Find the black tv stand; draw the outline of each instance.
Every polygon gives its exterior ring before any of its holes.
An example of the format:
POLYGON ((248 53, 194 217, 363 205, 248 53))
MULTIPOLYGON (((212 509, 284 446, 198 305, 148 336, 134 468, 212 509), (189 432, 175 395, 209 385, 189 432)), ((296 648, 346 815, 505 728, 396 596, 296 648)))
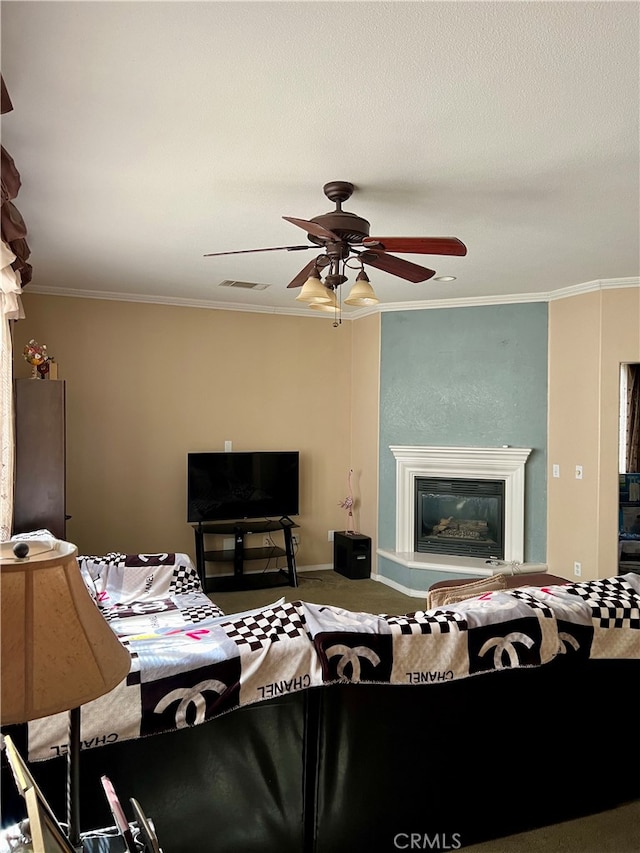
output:
POLYGON ((289 586, 298 587, 298 582, 291 530, 299 526, 286 516, 278 520, 260 519, 247 519, 235 521, 201 522, 192 525, 195 536, 196 567, 204 591, 209 592, 289 586), (271 532, 282 531, 284 539, 284 548, 277 546, 269 546, 246 548, 244 542, 247 535, 271 532), (254 573, 244 573, 244 561, 263 559, 267 560, 285 556, 288 568, 254 573), (205 535, 223 536, 230 534, 234 535, 234 548, 230 549, 205 550, 205 535), (207 578, 205 567, 207 562, 233 563, 233 574, 207 578))

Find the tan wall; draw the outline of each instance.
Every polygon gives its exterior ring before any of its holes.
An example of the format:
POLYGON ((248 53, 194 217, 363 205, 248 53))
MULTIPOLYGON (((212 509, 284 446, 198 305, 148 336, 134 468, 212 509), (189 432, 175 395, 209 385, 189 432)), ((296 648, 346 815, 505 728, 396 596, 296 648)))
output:
POLYGON ((621 362, 640 360, 640 288, 622 288, 604 290, 552 301, 549 307, 549 418, 547 562, 552 573, 572 578, 575 560, 582 564, 582 580, 588 580, 617 574, 617 529, 619 371, 621 362), (575 465, 583 465, 583 480, 575 479, 575 465), (560 478, 552 478, 553 464, 560 465, 560 478))
MULTIPOLYGON (((78 545, 80 553, 183 551, 194 556, 192 529, 186 523, 186 455, 189 450, 223 450, 225 440, 232 440, 234 450, 298 449, 301 453, 301 497, 299 566, 333 563, 327 530, 344 528, 344 514, 337 502, 343 497, 350 458, 351 422, 351 321, 335 329, 327 319, 201 309, 24 294, 26 318, 14 325, 16 377, 29 376, 30 369, 21 356, 22 347, 32 337, 47 346, 67 384, 67 511, 71 516, 66 537, 78 545)), ((377 421, 377 408, 370 419, 377 421)))
MULTIPOLYGON (((179 550, 193 555, 192 532, 185 520, 185 462, 187 450, 223 450, 225 440, 232 440, 234 449, 300 449, 301 457, 300 567, 332 563, 332 549, 326 531, 345 528, 345 515, 338 503, 347 493, 347 469, 354 467, 355 527, 371 537, 375 555, 377 520, 380 314, 342 324, 338 329, 319 319, 24 294, 27 318, 14 325, 16 377, 29 376, 30 369, 19 353, 31 336, 46 344, 67 384, 68 513, 72 515, 66 535, 82 552, 179 550)), ((618 376, 620 362, 640 362, 640 288, 619 288, 551 301, 549 308, 549 421, 547 561, 551 572, 571 576, 575 559, 581 562, 583 580, 608 576, 617 572, 618 376), (559 480, 550 476, 554 462, 562 467, 559 480), (584 479, 575 480, 575 465, 583 465, 584 479)))
POLYGON ((355 529, 372 538, 372 570, 376 567, 378 497, 379 409, 380 352, 381 314, 376 314, 353 321, 351 367, 351 398, 352 402, 351 431, 352 460, 355 507, 355 529))

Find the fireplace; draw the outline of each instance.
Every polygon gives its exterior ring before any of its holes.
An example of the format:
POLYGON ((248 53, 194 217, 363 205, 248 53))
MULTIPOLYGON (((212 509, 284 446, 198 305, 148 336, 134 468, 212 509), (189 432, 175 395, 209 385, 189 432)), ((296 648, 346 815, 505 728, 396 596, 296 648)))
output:
POLYGON ((505 480, 427 477, 415 477, 415 552, 499 559, 504 559, 504 508, 505 480))
POLYGON ((525 465, 532 449, 507 447, 493 447, 390 446, 396 461, 396 547, 393 553, 408 566, 419 556, 419 565, 438 564, 439 559, 450 561, 458 557, 461 565, 468 567, 476 558, 478 567, 492 556, 507 562, 524 562, 524 511, 525 465), (426 501, 424 520, 420 522, 420 538, 428 540, 428 548, 416 542, 416 526, 418 481, 427 481, 426 493, 439 496, 434 502, 426 501), (446 527, 432 530, 451 517, 448 536, 446 527), (475 496, 459 490, 475 488, 475 496), (458 532, 452 536, 455 521, 458 532), (445 491, 444 483, 449 483, 449 492, 445 491), (480 549, 470 554, 469 547, 480 549))

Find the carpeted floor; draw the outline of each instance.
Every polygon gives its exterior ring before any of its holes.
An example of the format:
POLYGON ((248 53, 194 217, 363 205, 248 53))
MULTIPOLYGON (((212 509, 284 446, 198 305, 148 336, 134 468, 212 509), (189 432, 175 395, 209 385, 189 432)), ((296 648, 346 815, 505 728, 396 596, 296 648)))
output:
POLYGON ((423 597, 416 598, 404 595, 381 583, 370 579, 351 580, 331 570, 321 570, 312 572, 298 572, 298 587, 285 586, 267 589, 209 593, 209 597, 228 614, 266 605, 284 597, 287 602, 301 600, 316 604, 325 604, 339 606, 349 610, 394 615, 417 611, 425 607, 425 601, 423 597))
MULTIPOLYGON (((602 813, 470 846, 464 847, 465 853, 640 853, 640 800, 602 813)), ((311 603, 335 605, 350 610, 381 614, 401 614, 423 609, 425 605, 424 598, 406 596, 379 582, 369 579, 350 580, 330 569, 312 572, 298 572, 298 588, 287 586, 265 589, 210 593, 210 597, 228 614, 269 604, 283 597, 288 601, 304 600, 311 603)), ((605 780, 594 780, 594 784, 606 784, 605 780)), ((561 791, 555 791, 553 796, 561 796, 561 791)))
POLYGON ((640 849, 640 800, 610 810, 586 817, 561 823, 463 848, 465 853, 638 853, 640 849))

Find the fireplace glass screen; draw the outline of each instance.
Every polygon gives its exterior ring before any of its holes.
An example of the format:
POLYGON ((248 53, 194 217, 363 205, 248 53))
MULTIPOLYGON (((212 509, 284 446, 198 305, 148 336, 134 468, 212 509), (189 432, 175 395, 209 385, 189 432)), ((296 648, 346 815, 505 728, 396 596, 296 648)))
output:
POLYGON ((424 478, 416 478, 416 500, 415 551, 462 556, 504 559, 504 480, 424 478))

